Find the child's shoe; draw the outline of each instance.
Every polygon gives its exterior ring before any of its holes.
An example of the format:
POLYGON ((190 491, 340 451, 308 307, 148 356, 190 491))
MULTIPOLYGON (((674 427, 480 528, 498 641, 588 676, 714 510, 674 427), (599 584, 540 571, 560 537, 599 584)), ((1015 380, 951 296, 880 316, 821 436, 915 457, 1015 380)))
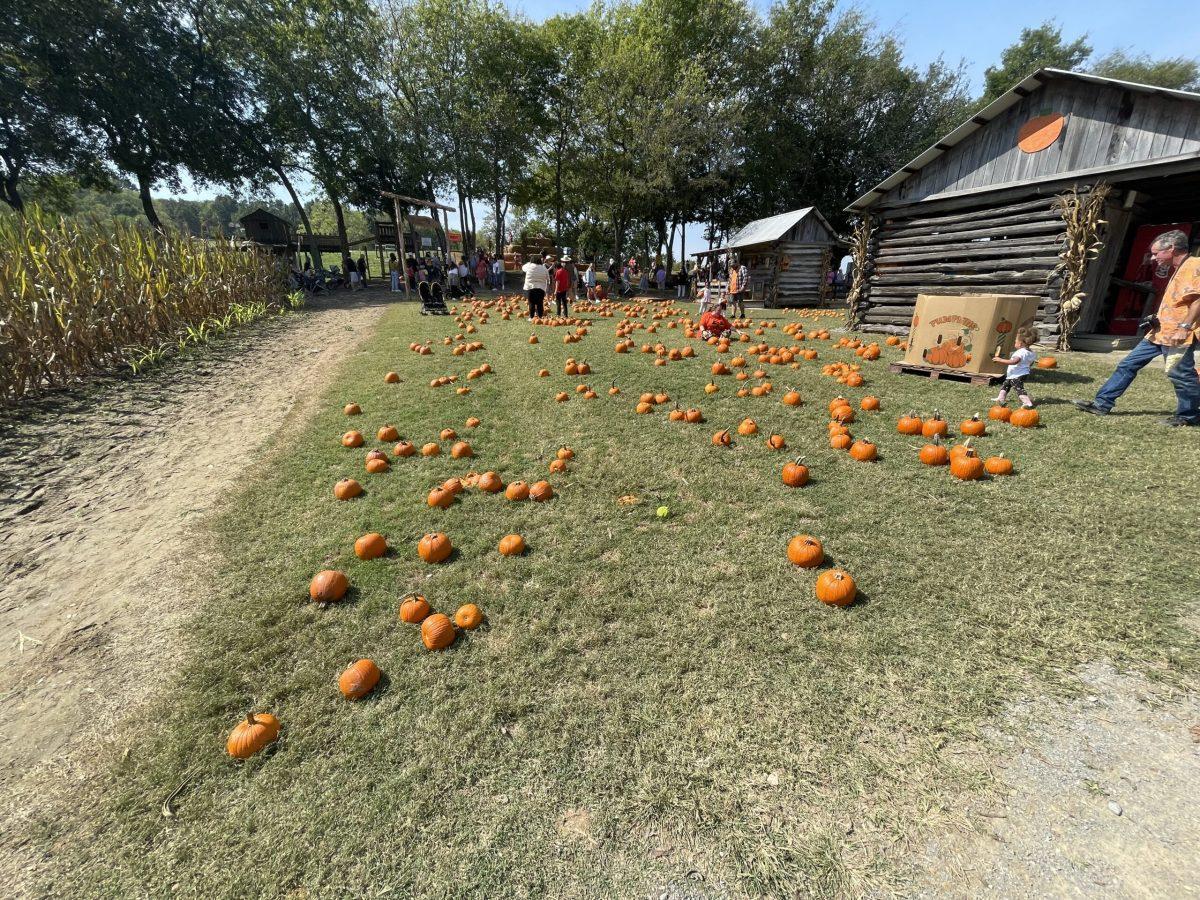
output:
POLYGON ((1002 404, 1006 403, 1006 391, 1001 391, 994 399, 993 397, 993 402, 998 404, 1002 404))

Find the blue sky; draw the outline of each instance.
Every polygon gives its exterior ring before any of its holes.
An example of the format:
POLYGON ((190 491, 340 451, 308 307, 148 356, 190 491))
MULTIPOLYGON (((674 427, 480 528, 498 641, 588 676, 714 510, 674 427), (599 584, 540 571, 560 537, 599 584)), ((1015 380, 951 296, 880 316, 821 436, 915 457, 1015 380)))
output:
MULTIPOLYGON (((1039 25, 1051 17, 1061 26, 1066 41, 1086 33, 1097 58, 1118 47, 1134 54, 1147 53, 1153 57, 1200 56, 1200 28, 1187 4, 1178 4, 1178 14, 1172 14, 1171 4, 1158 5, 1153 13, 1141 11, 1129 3, 1110 0, 1060 0, 1053 6, 1031 0, 940 0, 915 4, 899 0, 863 0, 856 4, 884 30, 892 32, 901 40, 908 62, 921 68, 941 56, 951 65, 963 63, 974 94, 981 93, 985 68, 998 62, 1001 51, 1017 39, 1022 28, 1039 25)), ((558 13, 581 10, 591 4, 584 0, 511 0, 510 6, 537 21, 558 13)), ((687 238, 690 251, 701 248, 701 227, 689 226, 687 238)), ((770 5, 762 0, 750 0, 763 13, 770 5)), ((213 192, 185 193, 189 197, 210 197, 213 192)), ((476 216, 481 221, 484 210, 477 207, 476 216)))
MULTIPOLYGON (((1163 57, 1200 55, 1200 29, 1187 3, 1177 5, 1178 14, 1172 15, 1171 4, 1155 5, 1153 14, 1130 3, 1111 0, 1059 0, 1054 5, 1030 0, 967 0, 914 3, 897 0, 865 0, 856 4, 884 29, 900 36, 909 62, 922 67, 942 55, 952 65, 964 60, 975 93, 982 89, 984 69, 998 61, 1001 51, 1016 40, 1022 28, 1038 25, 1051 17, 1063 28, 1064 39, 1071 40, 1086 32, 1098 57, 1116 48, 1163 57)), ((579 0, 556 2, 549 0, 516 0, 511 5, 537 21, 558 13, 584 9, 590 4, 579 0)), ((754 6, 765 13, 770 3, 752 0, 754 6)))

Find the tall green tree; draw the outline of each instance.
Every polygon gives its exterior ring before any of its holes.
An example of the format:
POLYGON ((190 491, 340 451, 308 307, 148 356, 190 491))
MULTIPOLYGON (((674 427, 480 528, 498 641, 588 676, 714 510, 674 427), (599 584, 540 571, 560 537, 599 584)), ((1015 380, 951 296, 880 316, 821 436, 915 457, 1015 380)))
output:
POLYGON ((1118 48, 1091 64, 1090 71, 1095 74, 1132 82, 1179 90, 1200 91, 1200 61, 1194 58, 1178 57, 1156 60, 1145 54, 1131 54, 1118 48))
POLYGON ((931 144, 965 116, 969 105, 963 73, 938 61, 921 71, 904 64, 901 44, 891 35, 878 33, 871 21, 857 11, 839 11, 831 0, 783 0, 772 7, 751 68, 754 74, 748 90, 744 157, 737 181, 745 187, 721 213, 717 225, 779 213, 799 206, 816 205, 837 225, 844 223, 845 204, 931 144))
POLYGON ((1064 39, 1061 27, 1049 19, 1038 27, 1022 29, 1019 39, 1002 51, 999 64, 986 68, 984 92, 977 105, 983 108, 1033 72, 1045 67, 1073 70, 1079 69, 1090 56, 1093 50, 1085 34, 1069 42, 1064 39))

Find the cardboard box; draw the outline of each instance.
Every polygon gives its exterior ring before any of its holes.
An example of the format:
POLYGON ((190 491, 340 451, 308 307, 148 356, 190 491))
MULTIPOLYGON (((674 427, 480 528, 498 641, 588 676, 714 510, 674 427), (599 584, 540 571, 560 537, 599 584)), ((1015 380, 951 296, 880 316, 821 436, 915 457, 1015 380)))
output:
POLYGON ((1005 366, 991 362, 993 355, 1009 356, 1013 349, 1016 329, 1022 325, 1034 326, 1040 298, 1036 296, 987 294, 946 296, 920 294, 917 298, 904 363, 930 366, 971 373, 1004 374, 1005 366))

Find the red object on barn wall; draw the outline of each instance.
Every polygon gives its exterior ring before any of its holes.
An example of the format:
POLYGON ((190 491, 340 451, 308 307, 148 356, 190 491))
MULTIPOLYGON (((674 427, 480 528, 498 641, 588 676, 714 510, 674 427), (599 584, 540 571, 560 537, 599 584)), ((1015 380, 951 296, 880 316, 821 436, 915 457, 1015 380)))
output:
POLYGON ((1155 295, 1153 302, 1148 305, 1149 297, 1143 292, 1127 287, 1120 288, 1108 321, 1108 333, 1119 335, 1136 335, 1144 308, 1155 309, 1173 273, 1172 269, 1158 270, 1150 254, 1150 245, 1155 238, 1164 233, 1174 230, 1181 230, 1190 237, 1193 223, 1168 224, 1140 226, 1136 231, 1128 260, 1122 278, 1129 281, 1151 282, 1155 295))

